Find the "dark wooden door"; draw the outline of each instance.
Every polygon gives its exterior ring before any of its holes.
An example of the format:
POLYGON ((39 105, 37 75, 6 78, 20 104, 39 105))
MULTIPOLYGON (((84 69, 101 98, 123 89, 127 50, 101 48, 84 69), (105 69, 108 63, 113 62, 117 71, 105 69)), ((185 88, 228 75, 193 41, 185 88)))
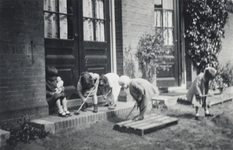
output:
POLYGON ((110 30, 109 7, 109 1, 107 0, 81 0, 83 1, 79 1, 80 10, 82 10, 80 14, 80 18, 82 18, 79 23, 81 28, 80 33, 81 33, 80 38, 81 43, 80 46, 81 52, 80 50, 80 54, 81 58, 80 61, 81 66, 80 67, 81 71, 85 71, 94 72, 100 74, 104 74, 111 71, 110 50, 110 37, 109 39, 110 34, 109 30, 110 30))
POLYGON ((180 85, 181 79, 181 61, 180 54, 181 56, 180 49, 180 43, 179 12, 179 7, 178 5, 179 1, 177 0, 156 0, 155 3, 155 30, 162 30, 163 31, 165 47, 172 50, 171 51, 171 52, 167 55, 165 60, 167 65, 168 64, 172 66, 167 70, 159 70, 159 72, 157 76, 157 86, 161 88, 165 88, 173 86, 177 86, 180 85))
POLYGON ((77 98, 76 90, 77 82, 82 71, 88 71, 95 72, 101 74, 110 71, 110 58, 109 25, 109 18, 107 14, 109 10, 108 5, 108 1, 100 0, 44 0, 44 13, 45 29, 44 33, 45 41, 45 55, 46 65, 51 65, 55 66, 58 70, 61 77, 64 81, 65 91, 68 99, 72 99, 77 98), (86 9, 87 3, 90 8, 88 12, 93 13, 92 16, 85 16, 87 13, 86 9), (92 29, 88 28, 90 24, 84 23, 85 18, 89 20, 88 22, 92 22, 92 29), (87 36, 94 34, 93 35, 89 40, 87 36), (92 31, 92 34, 89 32, 92 31))

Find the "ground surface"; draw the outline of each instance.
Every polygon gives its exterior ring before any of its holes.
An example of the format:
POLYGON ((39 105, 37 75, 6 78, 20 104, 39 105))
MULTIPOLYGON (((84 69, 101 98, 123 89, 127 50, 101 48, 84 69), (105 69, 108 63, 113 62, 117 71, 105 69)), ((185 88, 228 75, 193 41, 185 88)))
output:
MULTIPOLYGON (((178 104, 168 107, 168 110, 154 109, 152 113, 157 113, 167 115, 172 117, 176 117, 179 119, 178 124, 167 127, 145 135, 144 137, 141 137, 132 133, 123 133, 112 129, 115 123, 123 121, 127 114, 109 119, 105 121, 100 122, 77 129, 58 134, 48 136, 44 139, 38 139, 29 143, 18 143, 16 147, 7 146, 2 148, 2 150, 14 149, 21 150, 87 150, 91 149, 98 150, 135 150, 139 149, 148 150, 195 150, 233 150, 233 105, 232 100, 219 105, 211 106, 210 111, 215 114, 219 114, 214 118, 205 118, 202 110, 201 113, 202 117, 200 121, 196 121, 194 118, 194 108, 190 106, 178 104)), ((137 113, 136 109, 131 117, 137 113)))

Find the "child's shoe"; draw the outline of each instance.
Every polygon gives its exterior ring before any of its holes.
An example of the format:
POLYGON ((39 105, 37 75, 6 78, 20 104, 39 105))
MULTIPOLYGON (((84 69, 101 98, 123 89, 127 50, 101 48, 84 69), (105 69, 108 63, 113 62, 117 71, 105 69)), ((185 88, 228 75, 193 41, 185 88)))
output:
POLYGON ((71 116, 71 114, 67 109, 65 112, 67 116, 71 116))
POLYGON ((116 104, 113 104, 109 106, 108 109, 110 110, 114 110, 116 108, 116 104))
POLYGON ((207 113, 209 114, 205 113, 205 117, 212 117, 214 115, 209 113, 207 113))
POLYGON ((62 117, 66 117, 66 114, 63 110, 62 112, 58 112, 58 116, 62 117))

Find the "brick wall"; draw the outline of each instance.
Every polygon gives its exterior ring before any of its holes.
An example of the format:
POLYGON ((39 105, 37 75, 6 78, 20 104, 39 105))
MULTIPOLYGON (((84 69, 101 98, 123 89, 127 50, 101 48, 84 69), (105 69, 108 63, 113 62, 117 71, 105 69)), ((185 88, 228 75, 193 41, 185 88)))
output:
POLYGON ((222 49, 218 57, 220 65, 223 65, 228 62, 231 61, 231 64, 233 64, 233 39, 232 41, 233 37, 233 13, 230 13, 229 11, 228 16, 229 14, 229 19, 224 29, 225 29, 225 38, 222 38, 222 49))
POLYGON ((45 98, 45 66, 43 24, 43 0, 0 0, 0 122, 6 121, 13 121, 24 114, 28 114, 33 118, 37 118, 48 115, 48 107, 45 98))
MULTIPOLYGON (((135 67, 134 75, 137 77, 141 75, 139 71, 138 70, 138 64, 135 59, 134 55, 137 50, 137 47, 139 40, 143 34, 148 33, 153 33, 154 31, 153 27, 154 21, 154 9, 153 0, 123 0, 116 0, 119 4, 120 2, 118 1, 121 1, 121 4, 122 14, 118 14, 116 12, 116 18, 117 16, 118 15, 122 15, 122 45, 121 50, 122 48, 123 53, 118 53, 120 60, 117 61, 122 62, 122 58, 128 57, 129 56, 124 56, 126 54, 123 52, 130 49, 131 56, 133 56, 133 61, 134 66, 128 68, 133 68, 135 67), (124 57, 122 57, 123 54, 124 57)), ((123 63, 124 67, 124 75, 127 71, 127 67, 123 63)), ((125 59, 124 62, 126 62, 125 59)))

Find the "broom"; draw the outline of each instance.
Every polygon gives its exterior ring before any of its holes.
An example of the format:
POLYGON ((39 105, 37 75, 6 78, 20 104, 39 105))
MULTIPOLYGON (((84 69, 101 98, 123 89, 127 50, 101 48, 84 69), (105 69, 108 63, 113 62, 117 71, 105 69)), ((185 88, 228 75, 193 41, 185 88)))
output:
MULTIPOLYGON (((87 101, 83 101, 80 107, 79 108, 75 113, 77 115, 81 114, 80 113, 80 111, 83 106, 86 102, 87 101)), ((88 99, 93 90, 94 90, 95 86, 94 86, 89 93, 86 98, 88 99)))

